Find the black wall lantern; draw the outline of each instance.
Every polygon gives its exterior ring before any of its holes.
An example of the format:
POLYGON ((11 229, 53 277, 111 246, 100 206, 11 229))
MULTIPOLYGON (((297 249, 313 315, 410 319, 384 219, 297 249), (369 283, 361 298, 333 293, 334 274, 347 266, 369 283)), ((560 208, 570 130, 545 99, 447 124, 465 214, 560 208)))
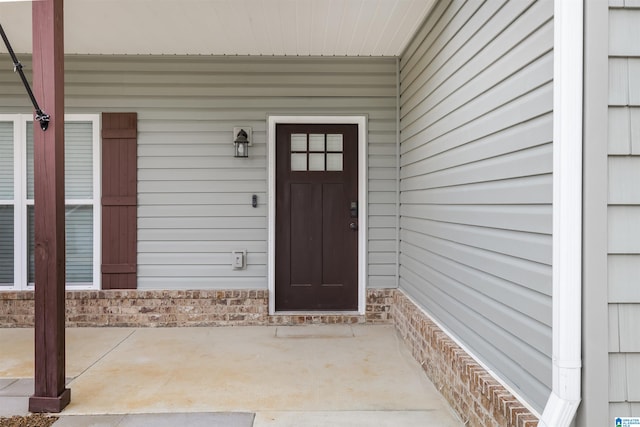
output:
POLYGON ((247 128, 247 130, 244 128, 234 128, 234 145, 235 149, 234 153, 234 157, 241 158, 247 158, 249 155, 249 151, 251 128, 247 128))

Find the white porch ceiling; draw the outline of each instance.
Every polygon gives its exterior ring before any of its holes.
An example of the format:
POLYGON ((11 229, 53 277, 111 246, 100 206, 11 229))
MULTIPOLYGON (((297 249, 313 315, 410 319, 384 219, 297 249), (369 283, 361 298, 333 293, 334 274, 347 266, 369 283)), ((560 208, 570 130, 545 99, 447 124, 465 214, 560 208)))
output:
MULTIPOLYGON (((398 56, 411 39, 436 0, 65 0, 65 52, 71 54, 182 54, 205 55, 379 56, 398 56)), ((31 1, 0 1, 0 21, 16 52, 31 53, 31 1)), ((6 52, 5 44, 0 43, 0 52, 6 52)))

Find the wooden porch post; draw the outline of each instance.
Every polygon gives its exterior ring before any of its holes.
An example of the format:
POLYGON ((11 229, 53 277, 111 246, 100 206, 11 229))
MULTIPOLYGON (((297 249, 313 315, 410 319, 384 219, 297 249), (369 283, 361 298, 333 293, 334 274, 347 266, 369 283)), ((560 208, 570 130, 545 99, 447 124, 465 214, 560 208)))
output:
POLYGON ((34 94, 44 112, 50 115, 49 130, 43 131, 38 122, 34 120, 34 194, 35 216, 35 391, 29 402, 29 411, 34 412, 60 412, 70 401, 70 390, 65 388, 65 226, 64 187, 64 58, 63 35, 63 0, 34 0, 32 9, 33 29, 33 78, 34 94))

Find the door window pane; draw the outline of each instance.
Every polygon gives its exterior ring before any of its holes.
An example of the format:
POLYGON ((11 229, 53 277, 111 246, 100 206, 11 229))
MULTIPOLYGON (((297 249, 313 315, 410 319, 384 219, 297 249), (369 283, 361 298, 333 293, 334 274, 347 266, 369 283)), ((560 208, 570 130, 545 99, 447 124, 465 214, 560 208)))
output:
POLYGON ((307 169, 307 154, 303 153, 292 153, 291 156, 291 170, 294 171, 306 171, 307 169))
POLYGON ((14 285, 14 207, 10 205, 0 205, 0 286, 14 285))
POLYGON ((341 134, 327 134, 327 151, 330 152, 342 152, 343 150, 343 135, 341 134))
POLYGON ((292 134, 291 137, 291 150, 292 152, 303 151, 307 152, 307 135, 305 134, 292 134))
POLYGON ((323 152, 325 151, 324 134, 310 134, 309 137, 309 151, 318 152, 323 152))
POLYGON ((14 145, 13 122, 0 122, 0 200, 13 200, 14 196, 14 156, 13 149, 14 145))
POLYGON ((328 154, 327 155, 327 171, 342 171, 343 169, 343 157, 342 153, 330 153, 328 154))
POLYGON ((309 170, 312 171, 324 171, 325 169, 325 158, 324 153, 310 153, 309 156, 309 170))

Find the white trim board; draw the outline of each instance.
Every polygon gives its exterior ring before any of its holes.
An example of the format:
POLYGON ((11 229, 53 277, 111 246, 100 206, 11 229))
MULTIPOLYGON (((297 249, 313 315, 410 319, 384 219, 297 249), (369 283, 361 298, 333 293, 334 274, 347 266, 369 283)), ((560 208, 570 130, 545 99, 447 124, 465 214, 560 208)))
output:
MULTIPOLYGON (((280 314, 275 311, 275 189, 276 181, 275 160, 276 124, 358 124, 358 192, 359 204, 358 219, 359 223, 358 232, 358 314, 365 314, 366 304, 367 250, 368 223, 367 225, 368 212, 367 188, 368 164, 367 115, 345 116, 301 116, 297 115, 279 116, 267 116, 268 132, 267 138, 268 196, 268 277, 269 307, 269 315, 280 314)), ((325 313, 310 312, 317 315, 325 313)), ((295 314, 305 314, 300 311, 295 314)), ((341 315, 347 312, 340 312, 341 315)))

